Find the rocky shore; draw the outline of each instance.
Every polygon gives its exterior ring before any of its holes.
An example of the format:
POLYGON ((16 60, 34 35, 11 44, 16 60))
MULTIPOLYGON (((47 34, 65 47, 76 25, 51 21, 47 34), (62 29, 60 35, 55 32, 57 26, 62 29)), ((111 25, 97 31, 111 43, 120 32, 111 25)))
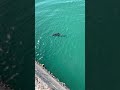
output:
POLYGON ((52 90, 44 81, 35 74, 35 90, 52 90))
POLYGON ((44 65, 40 64, 39 63, 35 61, 35 90, 70 90, 70 89, 66 87, 65 83, 58 81, 60 80, 54 77, 56 76, 54 76, 48 71, 44 68, 44 65))

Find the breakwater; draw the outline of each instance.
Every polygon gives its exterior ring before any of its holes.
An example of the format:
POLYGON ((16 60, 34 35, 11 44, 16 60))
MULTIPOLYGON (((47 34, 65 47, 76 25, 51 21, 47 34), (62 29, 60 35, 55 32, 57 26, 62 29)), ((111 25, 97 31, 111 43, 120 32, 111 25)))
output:
MULTIPOLYGON (((58 89, 63 90, 70 90, 65 84, 65 83, 59 81, 59 79, 57 78, 51 73, 46 69, 45 68, 42 63, 41 65, 40 63, 35 61, 35 75, 36 77, 42 79, 39 81, 43 81, 44 84, 45 82, 47 86, 45 87, 48 87, 52 89, 53 90, 60 90, 58 89)), ((36 82, 36 79, 35 80, 36 82)))

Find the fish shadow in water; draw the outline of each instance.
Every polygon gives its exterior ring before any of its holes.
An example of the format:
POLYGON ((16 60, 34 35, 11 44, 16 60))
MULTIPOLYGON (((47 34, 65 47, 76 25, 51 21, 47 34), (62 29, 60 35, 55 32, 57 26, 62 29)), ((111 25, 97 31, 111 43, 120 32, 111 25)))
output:
POLYGON ((59 33, 55 33, 51 35, 54 37, 66 37, 68 35, 63 35, 59 33))

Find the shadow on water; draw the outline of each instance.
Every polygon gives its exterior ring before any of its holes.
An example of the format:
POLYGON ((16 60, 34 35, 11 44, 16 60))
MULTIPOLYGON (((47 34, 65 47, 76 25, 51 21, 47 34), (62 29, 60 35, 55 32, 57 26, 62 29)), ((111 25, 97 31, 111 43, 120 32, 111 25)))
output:
POLYGON ((55 33, 51 35, 54 37, 66 37, 68 35, 63 35, 59 33, 55 33))

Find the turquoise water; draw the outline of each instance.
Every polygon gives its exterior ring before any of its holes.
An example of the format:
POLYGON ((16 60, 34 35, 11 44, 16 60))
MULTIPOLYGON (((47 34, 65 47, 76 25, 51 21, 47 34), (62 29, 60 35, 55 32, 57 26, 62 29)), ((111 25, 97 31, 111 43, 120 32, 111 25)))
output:
POLYGON ((52 72, 59 80, 65 83, 70 89, 71 90, 85 90, 85 1, 83 0, 35 0, 35 39, 36 61, 37 59, 40 63, 44 63, 46 68, 52 72), (66 37, 54 37, 51 35, 55 33, 59 33, 63 35, 66 35, 66 37))

